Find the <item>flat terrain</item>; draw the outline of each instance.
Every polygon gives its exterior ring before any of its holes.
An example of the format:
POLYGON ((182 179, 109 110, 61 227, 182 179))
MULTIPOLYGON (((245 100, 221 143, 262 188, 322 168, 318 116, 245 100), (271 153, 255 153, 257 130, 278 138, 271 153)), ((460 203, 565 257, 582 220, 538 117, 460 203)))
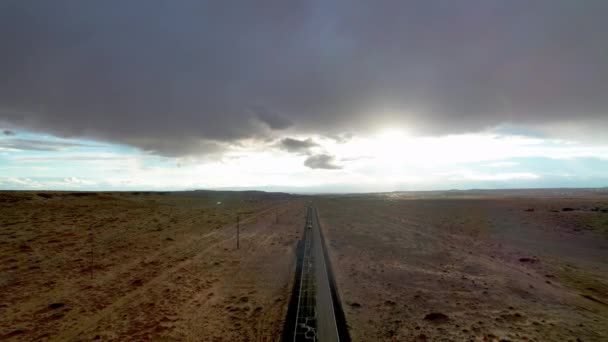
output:
POLYGON ((302 233, 305 212, 303 201, 293 196, 252 192, 196 192, 180 193, 72 193, 0 192, 0 340, 19 341, 70 341, 91 340, 114 341, 137 340, 176 341, 276 340, 280 336, 289 297, 294 265, 294 248, 302 233), (235 250, 235 223, 237 213, 242 217, 240 250, 235 250))
MULTIPOLYGON (((274 341, 280 338, 290 294, 295 262, 294 249, 304 230, 306 197, 256 192, 215 192, 197 191, 178 193, 124 193, 0 192, 0 340, 17 341, 149 341, 274 341), (241 248, 236 251, 235 222, 238 214, 241 218, 241 248)), ((353 341, 503 341, 608 341, 608 194, 584 191, 512 191, 401 193, 314 197, 353 341)))
POLYGON ((329 249, 351 336, 354 341, 527 341, 608 341, 608 194, 585 191, 540 191, 400 193, 352 196, 323 196, 315 200, 329 249))

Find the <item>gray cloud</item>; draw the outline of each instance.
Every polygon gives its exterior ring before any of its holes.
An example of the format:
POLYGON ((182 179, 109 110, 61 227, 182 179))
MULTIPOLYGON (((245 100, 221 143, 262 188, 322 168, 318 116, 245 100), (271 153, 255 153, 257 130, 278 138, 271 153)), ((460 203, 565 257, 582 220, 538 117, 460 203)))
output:
POLYGON ((58 142, 32 139, 0 139, 0 147, 21 150, 48 151, 58 151, 65 150, 70 148, 87 147, 94 147, 96 146, 77 143, 58 142))
POLYGON ((7 0, 0 3, 0 75, 0 120, 18 127, 47 132, 66 137, 87 137, 132 145, 161 154, 175 156, 215 151, 217 146, 247 138, 267 138, 269 129, 288 129, 301 134, 360 132, 388 125, 404 125, 421 134, 440 134, 476 131, 506 123, 543 127, 573 122, 569 127, 583 127, 562 134, 585 135, 593 126, 598 130, 608 127, 608 45, 604 36, 608 29, 608 1, 523 0, 449 1, 267 1, 235 5, 223 2, 179 1, 35 1, 7 0))
POLYGON ((313 155, 309 157, 304 161, 304 165, 310 168, 315 169, 339 169, 343 168, 335 163, 335 157, 327 154, 320 154, 316 155, 313 155))
POLYGON ((334 134, 326 135, 326 137, 332 139, 338 143, 342 144, 347 142, 351 140, 355 135, 351 132, 347 132, 339 134, 334 134))
POLYGON ((340 161, 343 162, 349 162, 368 159, 372 159, 375 157, 371 156, 356 156, 358 157, 345 158, 341 158, 340 161))
POLYGON ((310 149, 320 146, 310 138, 304 140, 300 140, 291 138, 284 138, 279 141, 278 146, 282 149, 292 153, 301 153, 306 154, 310 153, 310 149))
POLYGON ((265 108, 261 107, 257 107, 253 109, 253 111, 257 118, 272 129, 277 130, 285 129, 291 126, 293 123, 289 120, 265 108))

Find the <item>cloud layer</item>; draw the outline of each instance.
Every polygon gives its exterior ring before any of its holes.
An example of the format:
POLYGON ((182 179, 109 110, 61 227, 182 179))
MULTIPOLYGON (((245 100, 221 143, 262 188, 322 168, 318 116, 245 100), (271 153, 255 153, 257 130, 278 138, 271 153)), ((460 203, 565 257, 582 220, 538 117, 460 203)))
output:
POLYGON ((315 142, 310 138, 304 140, 300 140, 292 138, 284 138, 279 141, 279 147, 282 149, 291 153, 305 154, 309 154, 311 149, 320 145, 315 142))
POLYGON ((319 154, 317 155, 313 155, 309 157, 305 160, 304 165, 312 169, 326 169, 330 170, 335 169, 341 169, 342 167, 336 164, 335 159, 333 156, 326 154, 319 154))
MULTIPOLYGON (((13 0, 0 3, 0 75, 0 120, 19 127, 66 136, 88 137, 132 145, 164 155, 179 156, 222 150, 222 146, 245 138, 262 139, 279 136, 286 130, 304 135, 311 133, 332 135, 348 132, 359 132, 385 125, 404 125, 421 134, 469 133, 508 122, 544 129, 558 127, 566 135, 575 135, 608 126, 608 45, 604 36, 608 29, 608 2, 604 1, 439 1, 270 1, 243 3, 238 6, 224 2, 176 1, 110 1, 94 2, 66 1, 41 2, 13 0)), ((318 155, 309 165, 335 165, 318 155)))
POLYGON ((79 143, 51 141, 31 139, 20 139, 16 138, 14 139, 0 139, 0 148, 5 148, 17 150, 42 151, 60 151, 72 148, 83 147, 96 147, 94 146, 79 143))

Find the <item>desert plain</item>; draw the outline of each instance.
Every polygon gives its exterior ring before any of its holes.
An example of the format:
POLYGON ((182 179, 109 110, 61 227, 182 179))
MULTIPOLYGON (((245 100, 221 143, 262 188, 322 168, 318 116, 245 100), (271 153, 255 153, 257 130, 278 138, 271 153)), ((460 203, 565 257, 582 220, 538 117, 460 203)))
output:
POLYGON ((312 202, 317 208, 351 338, 356 341, 608 341, 608 192, 604 190, 552 190, 405 192, 373 194, 300 196, 276 193, 191 191, 187 192, 0 192, 0 341, 275 341, 280 339, 292 287, 295 264, 295 248, 303 233, 307 203, 312 202), (237 216, 240 223, 239 249, 235 248, 237 216))
POLYGON ((421 192, 325 197, 318 201, 319 213, 326 236, 351 337, 355 341, 608 341, 608 193, 604 190, 559 190, 421 192))
POLYGON ((3 192, 0 196, 0 341, 203 341, 276 340, 281 332, 292 279, 293 249, 303 229, 304 212, 302 201, 292 196, 254 192, 215 192, 196 191, 180 193, 129 193, 3 192), (236 215, 240 215, 240 247, 236 249, 236 215))

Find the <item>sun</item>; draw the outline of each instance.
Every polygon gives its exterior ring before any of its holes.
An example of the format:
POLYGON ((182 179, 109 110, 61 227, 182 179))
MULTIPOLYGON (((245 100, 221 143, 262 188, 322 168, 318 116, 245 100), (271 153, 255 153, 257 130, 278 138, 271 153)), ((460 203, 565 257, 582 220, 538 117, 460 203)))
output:
POLYGON ((409 137, 404 130, 397 128, 389 128, 382 130, 371 138, 371 143, 373 146, 373 154, 380 160, 384 162, 384 164, 391 165, 395 164, 401 151, 408 145, 409 137))
POLYGON ((407 139, 408 135, 406 133, 403 129, 393 128, 382 129, 376 136, 376 139, 380 141, 385 141, 390 143, 393 142, 403 141, 407 139))

